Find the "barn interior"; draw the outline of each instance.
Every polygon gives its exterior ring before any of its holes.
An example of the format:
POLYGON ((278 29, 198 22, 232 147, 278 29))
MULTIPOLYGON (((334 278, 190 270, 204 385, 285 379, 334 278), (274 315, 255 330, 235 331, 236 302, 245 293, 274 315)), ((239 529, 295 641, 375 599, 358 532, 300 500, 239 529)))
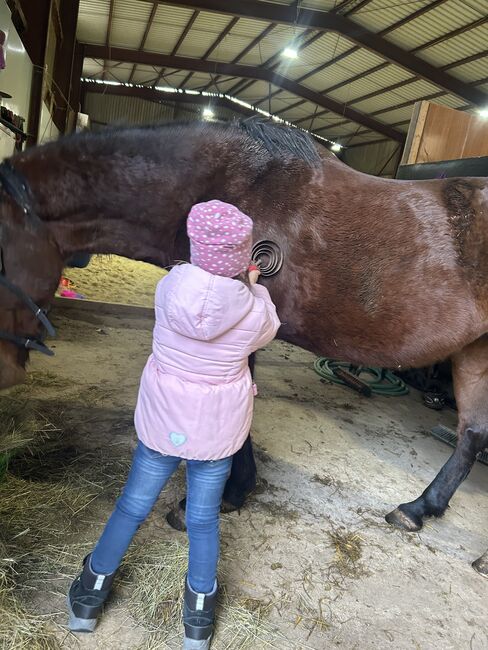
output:
MULTIPOLYGON (((351 168, 375 177, 408 181, 462 177, 488 177, 488 0, 35 0, 0 0, 0 157, 4 160, 19 152, 80 132, 110 133, 110 129, 198 121, 212 122, 261 119, 301 130, 351 168)), ((458 420, 448 360, 420 369, 357 368, 346 359, 324 359, 277 339, 258 353, 256 367, 257 396, 252 430, 258 474, 257 486, 240 510, 222 514, 222 550, 218 623, 212 649, 312 649, 485 650, 488 646, 485 621, 488 581, 470 565, 488 548, 487 453, 481 455, 442 519, 428 519, 420 532, 406 532, 390 526, 383 517, 400 503, 416 498, 451 455, 458 420)), ((133 418, 140 376, 151 347, 155 287, 170 269, 113 255, 82 255, 66 261, 51 312, 58 338, 47 342, 55 357, 32 354, 26 383, 0 392, 0 512, 0 644, 5 650, 71 648, 146 650, 181 648, 181 590, 186 569, 187 537, 169 526, 165 517, 184 495, 184 471, 167 487, 124 561, 111 601, 94 635, 74 635, 66 626, 66 592, 83 559, 98 538, 125 481, 136 442, 133 418)), ((280 252, 266 250, 260 261, 272 268, 280 252)))

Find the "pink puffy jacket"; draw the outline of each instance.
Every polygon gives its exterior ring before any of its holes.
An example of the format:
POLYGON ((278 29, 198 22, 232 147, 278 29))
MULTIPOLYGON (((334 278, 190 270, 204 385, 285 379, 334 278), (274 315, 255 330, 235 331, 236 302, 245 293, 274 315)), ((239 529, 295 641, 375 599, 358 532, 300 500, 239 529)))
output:
POLYGON ((156 321, 153 340, 153 351, 143 371, 135 415, 135 425, 139 437, 145 445, 164 454, 198 460, 216 460, 230 456, 242 447, 250 428, 253 411, 253 388, 248 363, 248 356, 271 341, 281 325, 266 287, 255 285, 250 289, 240 281, 211 274, 194 265, 186 264, 175 267, 157 286, 155 303, 156 321))

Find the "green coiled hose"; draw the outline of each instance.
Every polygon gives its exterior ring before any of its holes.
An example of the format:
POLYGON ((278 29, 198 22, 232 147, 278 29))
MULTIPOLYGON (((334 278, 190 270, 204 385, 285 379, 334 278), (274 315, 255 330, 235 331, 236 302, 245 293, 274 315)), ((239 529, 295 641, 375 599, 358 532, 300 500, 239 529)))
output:
POLYGON ((385 369, 362 366, 356 366, 350 363, 337 361, 322 357, 318 357, 314 364, 314 369, 322 378, 335 384, 346 385, 344 381, 335 375, 334 369, 341 368, 361 379, 371 390, 374 394, 389 396, 399 396, 408 394, 409 390, 405 383, 390 371, 385 369), (364 377, 363 375, 369 375, 370 379, 364 377))

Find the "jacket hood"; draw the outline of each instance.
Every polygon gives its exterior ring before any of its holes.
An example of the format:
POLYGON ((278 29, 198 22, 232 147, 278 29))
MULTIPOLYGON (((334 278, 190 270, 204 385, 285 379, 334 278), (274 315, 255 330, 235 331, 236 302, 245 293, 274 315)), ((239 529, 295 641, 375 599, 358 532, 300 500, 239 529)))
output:
POLYGON ((247 286, 240 281, 211 274, 195 265, 185 264, 173 268, 169 275, 160 284, 160 288, 156 295, 156 306, 165 310, 172 328, 178 333, 187 337, 200 340, 209 341, 222 335, 237 325, 253 308, 253 297, 247 286))

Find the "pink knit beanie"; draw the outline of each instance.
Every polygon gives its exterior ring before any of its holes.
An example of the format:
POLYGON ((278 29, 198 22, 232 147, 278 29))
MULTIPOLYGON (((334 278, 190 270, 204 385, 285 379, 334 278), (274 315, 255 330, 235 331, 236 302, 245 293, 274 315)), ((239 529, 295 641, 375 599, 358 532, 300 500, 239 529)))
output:
POLYGON ((213 274, 226 277, 234 277, 247 270, 251 260, 252 238, 253 223, 251 218, 232 205, 218 200, 213 200, 197 204, 192 207, 187 220, 187 230, 191 246, 191 263, 213 274))

